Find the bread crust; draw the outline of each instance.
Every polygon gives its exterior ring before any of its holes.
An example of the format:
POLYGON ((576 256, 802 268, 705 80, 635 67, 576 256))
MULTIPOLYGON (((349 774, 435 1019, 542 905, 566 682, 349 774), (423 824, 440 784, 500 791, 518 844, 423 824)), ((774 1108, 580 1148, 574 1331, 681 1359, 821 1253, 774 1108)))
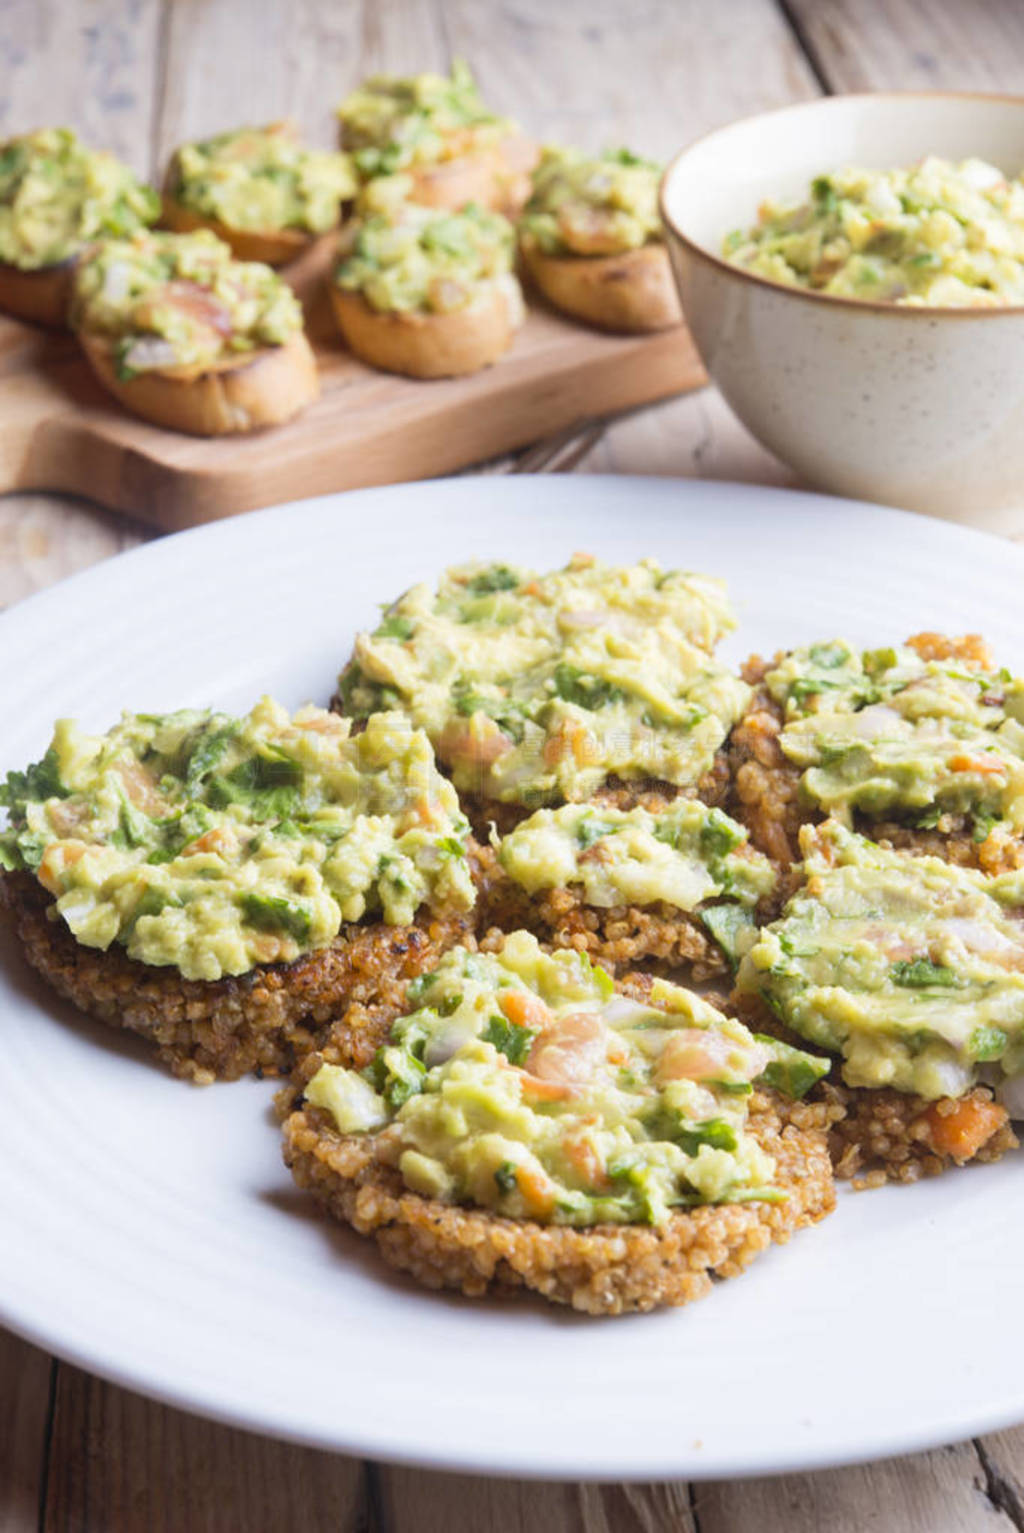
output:
POLYGON ((470 923, 465 917, 422 914, 412 926, 388 926, 380 922, 344 925, 335 941, 290 963, 258 966, 245 974, 212 981, 184 979, 174 967, 148 965, 129 958, 119 946, 104 950, 79 945, 62 919, 52 919, 53 900, 33 876, 21 872, 0 878, 0 897, 28 962, 57 993, 83 1012, 111 1026, 135 1032, 156 1045, 161 1061, 179 1076, 204 1084, 216 1079, 233 1080, 251 1072, 266 1076, 287 1073, 321 1043, 332 1022, 350 1007, 388 1005, 393 1016, 404 999, 407 982, 438 963, 446 949, 467 938, 470 923))
POLYGON ((523 263, 531 280, 548 301, 561 311, 601 329, 623 333, 641 333, 661 330, 679 324, 683 319, 666 246, 658 241, 620 254, 601 256, 551 255, 543 251, 532 236, 521 233, 519 242, 523 263))
POLYGON ((834 1207, 835 1193, 824 1136, 825 1109, 791 1108, 769 1093, 759 1092, 751 1099, 750 1132, 776 1161, 776 1181, 789 1194, 784 1202, 711 1205, 672 1213, 662 1227, 608 1224, 580 1228, 509 1219, 480 1208, 454 1205, 410 1192, 376 1135, 341 1135, 328 1114, 298 1100, 284 1123, 284 1157, 298 1185, 336 1218, 375 1240, 385 1260, 431 1289, 455 1289, 470 1297, 525 1289, 592 1315, 613 1315, 687 1303, 710 1292, 713 1278, 735 1276, 773 1242, 785 1243, 796 1230, 822 1219, 834 1207))
POLYGON ((296 259, 311 247, 318 239, 336 237, 337 230, 333 229, 322 235, 299 229, 264 230, 260 231, 237 229, 178 202, 171 192, 164 189, 161 225, 175 232, 184 233, 207 229, 229 245, 236 260, 261 262, 274 267, 285 265, 296 259))
POLYGON ((359 293, 346 291, 331 283, 330 296, 337 323, 350 350, 376 368, 425 379, 470 375, 496 362, 510 347, 521 316, 514 296, 496 283, 487 295, 469 308, 445 314, 374 310, 359 293))
POLYGON ((67 325, 75 268, 79 257, 73 256, 60 263, 33 270, 24 270, 11 264, 0 263, 0 311, 31 322, 59 329, 67 325))
POLYGON ((132 413, 166 428, 197 435, 210 436, 249 432, 288 421, 319 396, 319 379, 314 355, 303 331, 295 333, 281 346, 263 348, 227 358, 203 370, 182 374, 153 370, 125 380, 118 376, 107 338, 79 330, 79 340, 98 379, 132 413))

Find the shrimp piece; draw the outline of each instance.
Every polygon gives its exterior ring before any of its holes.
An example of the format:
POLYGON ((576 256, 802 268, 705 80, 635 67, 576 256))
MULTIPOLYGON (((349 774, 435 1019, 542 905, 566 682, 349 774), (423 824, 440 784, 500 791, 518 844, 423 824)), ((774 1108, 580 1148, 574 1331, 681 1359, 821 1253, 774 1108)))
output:
POLYGON ((529 991, 521 990, 508 990, 499 997, 499 1005, 506 1018, 515 1025, 536 1030, 542 1030, 552 1027, 554 1019, 550 1010, 540 997, 529 991))
POLYGON ((655 1081, 659 1086, 676 1079, 687 1079, 698 1082, 726 1077, 751 1080, 762 1073, 769 1060, 769 1051, 760 1044, 741 1055, 735 1043, 723 1035, 698 1029, 684 1029, 670 1035, 662 1052, 655 1074, 655 1081))
POLYGON ((608 1053, 608 1029, 600 1016, 593 1012, 577 1012, 558 1018, 535 1039, 525 1064, 525 1073, 535 1080, 559 1088, 565 1096, 578 1096, 600 1066, 606 1062, 608 1053))
POLYGON ((44 853, 36 873, 38 880, 48 892, 56 896, 62 893, 62 876, 65 870, 79 861, 89 849, 87 843, 76 840, 67 840, 51 844, 44 853))
POLYGON ((117 770, 123 781, 126 794, 132 804, 147 815, 155 816, 165 813, 168 807, 164 799, 157 790, 156 783, 152 775, 140 762, 133 761, 118 764, 117 770))

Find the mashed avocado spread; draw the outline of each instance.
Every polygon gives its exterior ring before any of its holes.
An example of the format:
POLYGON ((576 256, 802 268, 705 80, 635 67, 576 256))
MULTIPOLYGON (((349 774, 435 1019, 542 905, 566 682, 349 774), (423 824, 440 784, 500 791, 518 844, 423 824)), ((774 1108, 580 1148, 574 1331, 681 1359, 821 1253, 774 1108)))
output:
POLYGON ((367 215, 355 221, 342 237, 340 247, 342 258, 334 276, 339 288, 359 292, 374 310, 444 314, 469 308, 499 285, 509 293, 517 317, 522 309, 522 299, 513 272, 514 230, 505 217, 472 204, 459 212, 438 210, 391 198, 387 211, 371 211, 374 191, 378 207, 386 185, 389 192, 408 184, 408 178, 397 176, 374 184, 370 200, 363 203, 367 215))
POLYGON ((660 778, 681 786, 693 784, 709 768, 730 727, 748 703, 750 690, 707 653, 735 624, 722 582, 701 575, 661 569, 653 560, 615 568, 578 554, 565 569, 541 576, 504 564, 476 564, 447 570, 435 593, 427 583, 415 586, 390 607, 375 632, 357 636, 354 657, 338 682, 343 711, 359 719, 380 708, 400 708, 429 735, 458 788, 498 800, 533 805, 586 799, 608 775, 660 778))
POLYGON ((206 230, 190 234, 140 233, 130 240, 104 241, 83 259, 76 274, 72 321, 76 328, 110 338, 121 377, 126 379, 149 370, 194 372, 240 352, 283 344, 303 326, 301 307, 291 287, 265 264, 233 260, 230 247, 206 230))
POLYGON ((532 177, 532 192, 519 227, 548 254, 589 256, 619 254, 663 237, 658 204, 659 166, 624 149, 588 157, 578 150, 546 147, 532 177))
POLYGON ((0 795, 10 823, 0 837, 0 866, 32 872, 56 900, 56 908, 80 944, 105 949, 115 942, 142 963, 175 966, 185 978, 213 980, 266 963, 288 961, 332 941, 342 924, 370 914, 392 924, 409 923, 421 905, 467 911, 475 901, 465 853, 468 828, 451 785, 437 773, 429 741, 398 715, 377 715, 353 738, 348 721, 309 705, 293 716, 266 697, 244 718, 191 710, 164 715, 128 714, 104 736, 85 735, 71 720, 60 721, 43 761, 8 776, 0 795))
POLYGON ((828 812, 847 820, 855 809, 875 818, 893 812, 923 827, 935 825, 943 812, 972 815, 979 840, 1000 821, 1016 832, 1024 827, 1024 683, 1005 670, 991 671, 960 661, 924 659, 910 645, 860 652, 838 639, 794 651, 765 678, 770 693, 784 709, 786 724, 779 741, 785 756, 804 769, 802 784, 808 798, 828 812))
POLYGON ((45 129, 0 143, 0 261, 30 271, 58 264, 77 254, 87 242, 109 236, 124 237, 157 219, 161 201, 153 189, 140 183, 131 170, 108 152, 88 150, 70 129, 45 129))
POLYGON ((1024 870, 992 877, 930 857, 913 857, 883 848, 831 821, 800 830, 806 884, 789 902, 781 919, 764 929, 742 960, 738 988, 761 993, 787 1025, 814 1043, 843 1055, 843 1079, 851 1086, 890 1087, 927 1098, 957 1097, 979 1080, 995 1085, 1024 1071, 1024 870))
POLYGON ((723 245, 728 260, 770 280, 843 297, 921 306, 994 306, 1024 303, 1024 184, 978 158, 956 163, 930 156, 911 168, 884 171, 848 168, 813 179, 807 197, 799 203, 767 201, 759 209, 759 222, 752 230, 729 233, 723 245))
POLYGON ((749 909, 773 889, 776 877, 768 859, 747 846, 747 831, 721 811, 694 799, 681 798, 656 811, 638 807, 625 811, 599 805, 571 804, 555 809, 540 809, 498 842, 500 864, 512 879, 532 895, 544 890, 578 886, 588 905, 607 908, 625 904, 643 906, 662 901, 688 913, 712 898, 723 897, 749 909))
POLYGON ((343 148, 350 151, 361 176, 389 175, 408 167, 439 162, 484 148, 493 148, 515 127, 508 120, 497 117, 486 108, 467 64, 456 58, 449 77, 429 72, 410 77, 373 76, 346 98, 338 109, 343 148))
POLYGON ((259 231, 298 229, 320 234, 336 226, 340 219, 341 203, 355 194, 356 179, 349 157, 341 152, 327 152, 303 147, 294 124, 285 120, 260 128, 244 128, 184 146, 176 152, 171 171, 173 195, 179 203, 232 229, 259 231))
POLYGON ((757 1081, 799 1097, 825 1072, 828 1063, 751 1032, 691 992, 657 979, 646 1003, 616 995, 610 977, 576 952, 543 953, 532 935, 509 934, 499 955, 474 954, 458 947, 409 989, 412 1012, 394 1024, 390 1040, 362 1074, 325 1063, 306 1087, 307 1100, 331 1113, 341 1133, 376 1132, 381 1155, 396 1164, 408 1187, 424 1196, 476 1204, 504 1215, 559 1224, 662 1223, 674 1208, 764 1199, 779 1201, 786 1195, 773 1186, 774 1163, 747 1131, 748 1099, 757 1081))

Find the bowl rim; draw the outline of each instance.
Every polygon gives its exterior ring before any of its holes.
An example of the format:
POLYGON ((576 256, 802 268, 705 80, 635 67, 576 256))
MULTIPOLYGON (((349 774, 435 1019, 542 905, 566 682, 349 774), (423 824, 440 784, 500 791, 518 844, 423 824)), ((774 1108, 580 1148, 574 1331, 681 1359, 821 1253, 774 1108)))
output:
POLYGON ((936 90, 839 92, 788 103, 721 123, 684 145, 667 162, 659 183, 659 211, 665 230, 685 247, 691 255, 723 273, 772 292, 815 304, 890 315, 898 318, 929 319, 938 316, 961 319, 993 318, 1024 315, 1024 303, 984 306, 958 305, 915 305, 830 294, 773 280, 726 260, 685 234, 667 210, 666 187, 677 166, 694 150, 717 135, 735 127, 784 114, 829 107, 833 103, 852 101, 988 101, 1014 104, 1024 109, 1024 95, 1007 92, 936 90))

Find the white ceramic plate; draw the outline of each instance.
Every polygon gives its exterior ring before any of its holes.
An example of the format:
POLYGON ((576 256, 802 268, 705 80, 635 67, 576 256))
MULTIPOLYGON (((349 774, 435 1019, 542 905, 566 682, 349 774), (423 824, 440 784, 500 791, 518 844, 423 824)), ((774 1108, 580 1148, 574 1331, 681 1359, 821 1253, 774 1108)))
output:
MULTIPOLYGON (((916 1449, 1024 1419, 1024 1339, 1018 1294, 1024 1253, 1019 1156, 915 1186, 842 1197, 836 1215, 687 1310, 594 1321, 536 1302, 478 1303, 427 1294, 378 1262, 373 1248, 310 1211, 281 1165, 267 1082, 192 1088, 161 1073, 142 1044, 74 1016, 33 980, 7 940, 0 956, 0 1320, 45 1347, 128 1387, 235 1424, 346 1452, 464 1470, 557 1477, 652 1478, 793 1471, 916 1449)), ((247 516, 153 544, 42 593, 0 619, 4 770, 38 757, 59 714, 102 730, 120 711, 209 704, 243 708, 264 688, 290 704, 327 699, 356 627, 373 623, 378 604, 451 561, 487 554, 549 568, 580 547, 617 561, 644 556, 727 576, 742 623, 729 655, 837 634, 880 644, 923 628, 985 631, 1005 661, 1024 666, 1019 612, 1024 551, 954 526, 883 509, 793 493, 650 479, 572 477, 442 481, 326 498, 247 516)))

